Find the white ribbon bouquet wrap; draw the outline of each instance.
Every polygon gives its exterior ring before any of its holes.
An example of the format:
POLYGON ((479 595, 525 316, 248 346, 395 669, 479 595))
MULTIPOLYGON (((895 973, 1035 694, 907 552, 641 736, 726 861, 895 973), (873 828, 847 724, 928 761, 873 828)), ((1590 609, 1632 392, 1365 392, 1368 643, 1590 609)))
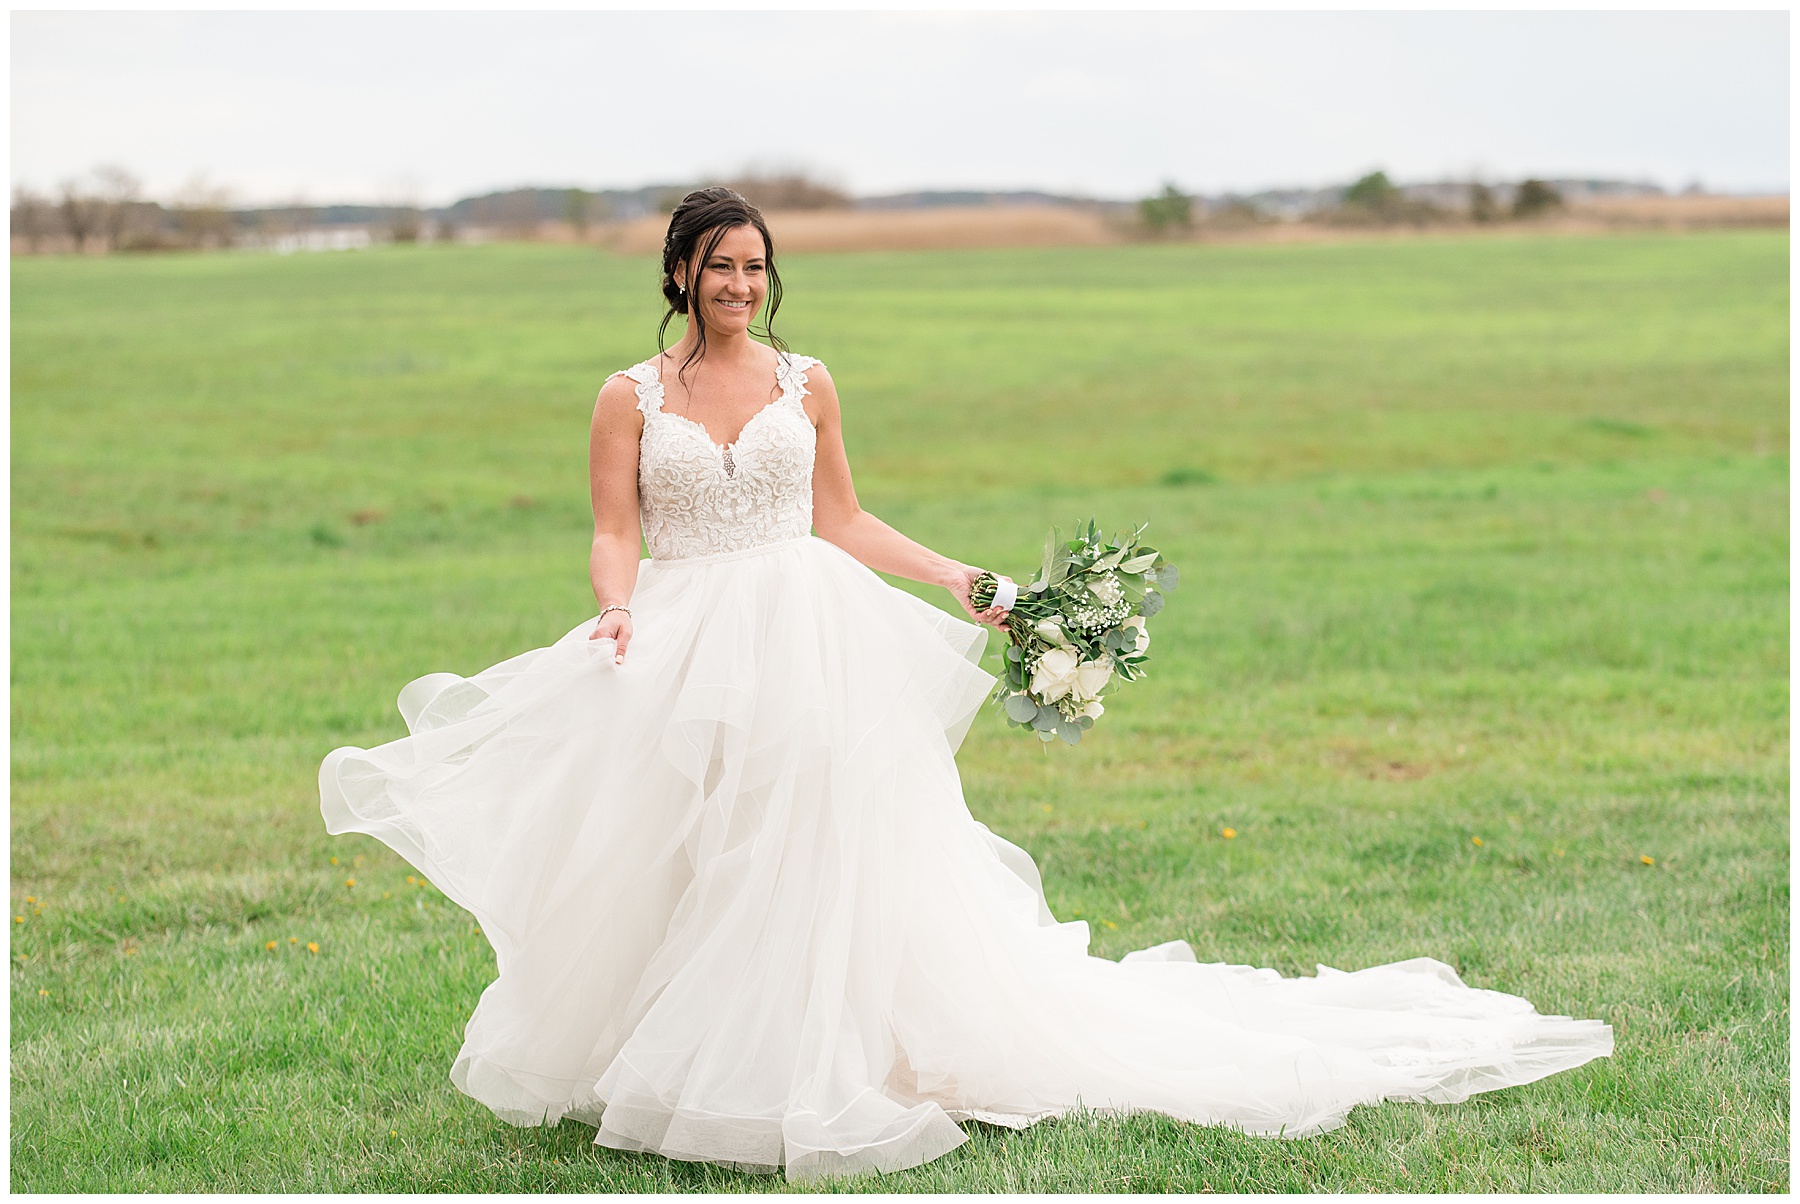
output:
POLYGON ((1044 743, 1058 737, 1073 746, 1104 712, 1102 694, 1116 681, 1133 681, 1145 675, 1150 639, 1147 621, 1162 609, 1165 594, 1178 586, 1179 573, 1156 549, 1142 544, 1143 525, 1128 536, 1105 541, 1091 519, 1066 541, 1053 529, 1038 575, 1022 590, 1009 579, 985 572, 970 592, 975 610, 998 604, 1010 611, 1004 673, 993 696, 1011 726, 1031 729, 1044 743))

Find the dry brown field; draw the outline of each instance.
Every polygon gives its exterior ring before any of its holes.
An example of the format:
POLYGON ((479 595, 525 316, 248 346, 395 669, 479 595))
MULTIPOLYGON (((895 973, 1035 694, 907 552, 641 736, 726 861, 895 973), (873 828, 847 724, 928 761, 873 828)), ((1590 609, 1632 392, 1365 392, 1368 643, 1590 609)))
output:
MULTIPOLYGON (((773 237, 782 251, 874 251, 1094 245, 1135 241, 1145 236, 1131 224, 1091 210, 1045 206, 974 206, 892 211, 839 210, 778 212, 767 215, 773 237)), ((1228 242, 1316 242, 1524 232, 1582 234, 1629 230, 1667 230, 1789 225, 1789 198, 1700 195, 1610 199, 1579 202, 1558 213, 1525 222, 1474 223, 1456 220, 1427 225, 1349 225, 1302 221, 1199 223, 1179 237, 1185 240, 1228 242)), ((659 215, 625 223, 595 227, 585 237, 623 254, 650 254, 660 250, 668 219, 659 215)), ((545 233, 552 238, 572 239, 573 230, 545 233)))
MULTIPOLYGON (((1121 241, 1121 236, 1097 213, 1078 209, 1046 206, 972 206, 906 210, 826 210, 775 212, 767 215, 772 237, 783 251, 875 251, 1009 247, 1097 245, 1121 241)), ((660 251, 669 219, 658 214, 600 231, 601 241, 623 254, 642 254, 660 251)))
POLYGON ((1789 198, 1785 196, 1746 197, 1714 195, 1681 195, 1677 196, 1597 199, 1572 204, 1564 220, 1574 222, 1595 222, 1614 227, 1637 228, 1699 228, 1718 227, 1785 226, 1789 224, 1789 198))

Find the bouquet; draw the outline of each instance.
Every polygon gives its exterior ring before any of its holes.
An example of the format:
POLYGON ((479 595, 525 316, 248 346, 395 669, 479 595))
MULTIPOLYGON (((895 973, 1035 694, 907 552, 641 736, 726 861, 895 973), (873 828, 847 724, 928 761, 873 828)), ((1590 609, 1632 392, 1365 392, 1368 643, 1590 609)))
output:
POLYGON ((1102 694, 1115 680, 1132 681, 1144 676, 1149 640, 1147 620, 1163 608, 1164 594, 1178 586, 1179 572, 1155 549, 1139 543, 1144 527, 1112 542, 1104 542, 1094 521, 1090 520, 1067 541, 1053 528, 1038 575, 1023 591, 1008 579, 984 572, 971 589, 971 603, 977 611, 997 603, 1009 610, 1008 631, 1011 641, 1004 651, 1005 672, 992 697, 1013 727, 1032 729, 1043 743, 1059 737, 1072 746, 1103 712, 1102 694))

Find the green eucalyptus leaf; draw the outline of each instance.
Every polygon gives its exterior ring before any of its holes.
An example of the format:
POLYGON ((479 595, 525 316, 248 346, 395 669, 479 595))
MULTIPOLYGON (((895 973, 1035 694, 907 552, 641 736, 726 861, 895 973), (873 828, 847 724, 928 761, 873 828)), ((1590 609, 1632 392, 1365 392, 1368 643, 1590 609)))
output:
POLYGON ((1028 723, 1035 719, 1039 712, 1039 706, 1025 693, 1013 693, 1006 700, 1004 705, 1007 715, 1021 723, 1028 723))
POLYGON ((1152 591, 1147 593, 1142 601, 1140 608, 1140 613, 1146 620, 1154 616, 1164 607, 1164 598, 1160 593, 1152 591))
POLYGON ((1122 573, 1141 573, 1154 566, 1158 554, 1151 550, 1147 553, 1141 553, 1127 560, 1122 560, 1118 566, 1122 573))

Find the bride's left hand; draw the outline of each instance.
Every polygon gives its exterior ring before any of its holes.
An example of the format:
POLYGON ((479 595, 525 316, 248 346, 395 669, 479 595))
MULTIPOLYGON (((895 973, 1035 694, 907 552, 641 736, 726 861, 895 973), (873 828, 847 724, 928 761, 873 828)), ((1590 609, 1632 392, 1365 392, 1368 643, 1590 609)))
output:
POLYGON ((993 626, 1002 631, 1006 631, 1009 611, 998 606, 992 606, 980 611, 975 610, 970 599, 970 593, 975 583, 986 570, 972 566, 962 565, 945 586, 955 596, 967 614, 976 622, 993 626))

